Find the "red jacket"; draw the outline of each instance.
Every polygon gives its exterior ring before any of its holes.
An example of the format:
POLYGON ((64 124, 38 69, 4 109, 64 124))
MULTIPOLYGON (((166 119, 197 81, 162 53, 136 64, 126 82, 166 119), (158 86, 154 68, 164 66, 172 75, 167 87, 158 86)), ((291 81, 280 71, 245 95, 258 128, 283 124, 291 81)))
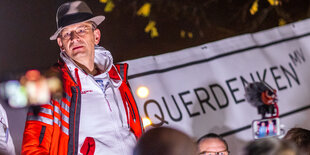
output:
MULTIPOLYGON (((76 155, 78 152, 78 141, 81 98, 81 91, 78 84, 73 79, 68 68, 63 62, 59 62, 58 68, 62 74, 64 94, 63 98, 58 100, 52 100, 49 104, 41 106, 37 115, 34 115, 32 111, 29 111, 24 132, 22 148, 22 154, 29 154, 33 155, 38 154, 46 154, 61 155, 65 154, 76 155)), ((127 109, 129 109, 130 115, 127 115, 127 119, 131 130, 133 132, 137 139, 141 136, 143 131, 144 131, 141 119, 134 99, 127 81, 127 74, 128 64, 116 64, 117 71, 113 66, 109 72, 110 78, 115 79, 120 79, 117 72, 121 75, 123 80, 121 85, 119 88, 126 111, 126 114, 128 114, 127 109)))

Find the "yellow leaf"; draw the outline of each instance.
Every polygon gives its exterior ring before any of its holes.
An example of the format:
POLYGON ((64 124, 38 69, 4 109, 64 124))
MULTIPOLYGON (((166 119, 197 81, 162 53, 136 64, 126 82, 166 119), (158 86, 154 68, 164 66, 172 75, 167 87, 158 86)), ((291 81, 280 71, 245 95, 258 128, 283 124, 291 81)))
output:
POLYGON ((156 22, 151 20, 151 22, 150 20, 148 24, 145 28, 145 32, 147 33, 150 32, 153 27, 155 27, 156 23, 156 22))
POLYGON ((278 0, 268 0, 268 2, 269 2, 271 6, 276 6, 280 4, 280 1, 278 0))
POLYGON ((258 10, 258 0, 255 0, 250 9, 251 16, 252 15, 254 15, 258 10))
POLYGON ((151 38, 158 37, 159 35, 156 27, 153 27, 151 30, 151 38))
POLYGON ((103 3, 107 3, 108 0, 99 0, 99 2, 103 3))
POLYGON ((104 9, 105 12, 111 12, 113 9, 115 5, 114 4, 112 0, 109 0, 106 5, 104 9))
POLYGON ((181 38, 185 38, 185 33, 187 33, 183 30, 181 30, 180 34, 181 38))
POLYGON ((147 34, 148 33, 150 32, 151 38, 158 37, 159 36, 156 26, 155 28, 156 22, 151 20, 151 22, 150 20, 148 24, 145 28, 144 30, 147 34))
POLYGON ((280 18, 278 22, 279 26, 285 25, 286 23, 286 21, 282 18, 280 18))
POLYGON ((146 3, 137 11, 137 15, 147 17, 149 16, 151 9, 151 4, 150 3, 146 3))
POLYGON ((193 38, 193 33, 192 32, 188 32, 188 36, 189 38, 193 38))

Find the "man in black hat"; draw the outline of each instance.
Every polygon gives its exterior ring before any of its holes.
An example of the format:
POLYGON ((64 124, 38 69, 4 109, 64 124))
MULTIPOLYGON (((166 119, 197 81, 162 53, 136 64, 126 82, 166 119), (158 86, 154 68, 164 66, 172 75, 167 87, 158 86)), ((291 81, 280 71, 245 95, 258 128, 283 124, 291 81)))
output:
POLYGON ((58 69, 62 75, 64 95, 62 99, 52 99, 50 103, 42 106, 39 113, 35 115, 31 112, 28 113, 24 134, 22 150, 22 154, 82 154, 86 155, 97 154, 123 154, 121 155, 131 154, 136 141, 141 135, 143 131, 142 123, 132 94, 127 83, 127 64, 118 65, 114 65, 112 55, 102 47, 98 46, 100 39, 100 30, 95 27, 104 20, 105 16, 94 16, 85 2, 81 1, 76 1, 63 4, 59 7, 56 14, 57 30, 49 39, 56 40, 61 50, 58 69))

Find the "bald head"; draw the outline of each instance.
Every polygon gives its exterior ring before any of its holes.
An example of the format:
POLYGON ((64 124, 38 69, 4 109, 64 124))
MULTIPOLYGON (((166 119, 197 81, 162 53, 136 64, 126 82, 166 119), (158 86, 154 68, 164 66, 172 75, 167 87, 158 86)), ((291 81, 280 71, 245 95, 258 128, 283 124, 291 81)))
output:
POLYGON ((138 142, 134 150, 134 155, 188 155, 197 155, 198 151, 197 146, 191 138, 187 135, 182 132, 179 131, 171 128, 161 127, 159 128, 154 128, 146 132, 141 138, 138 142))
POLYGON ((226 150, 225 142, 224 144, 220 139, 216 138, 209 138, 202 140, 198 145, 200 153, 201 152, 218 152, 226 150))
POLYGON ((228 146, 225 140, 220 136, 216 134, 212 133, 210 133, 200 138, 197 143, 198 143, 199 152, 202 153, 221 153, 225 155, 229 153, 228 146))

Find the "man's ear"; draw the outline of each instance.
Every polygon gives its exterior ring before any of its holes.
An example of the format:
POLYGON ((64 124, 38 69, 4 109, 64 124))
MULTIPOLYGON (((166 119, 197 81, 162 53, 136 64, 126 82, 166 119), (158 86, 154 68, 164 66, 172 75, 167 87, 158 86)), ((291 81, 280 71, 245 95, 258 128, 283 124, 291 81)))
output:
POLYGON ((98 45, 100 41, 101 35, 101 33, 99 29, 95 29, 94 32, 95 40, 95 44, 98 45))
POLYGON ((57 38, 57 42, 62 52, 63 50, 64 52, 64 48, 62 42, 60 38, 57 38))

